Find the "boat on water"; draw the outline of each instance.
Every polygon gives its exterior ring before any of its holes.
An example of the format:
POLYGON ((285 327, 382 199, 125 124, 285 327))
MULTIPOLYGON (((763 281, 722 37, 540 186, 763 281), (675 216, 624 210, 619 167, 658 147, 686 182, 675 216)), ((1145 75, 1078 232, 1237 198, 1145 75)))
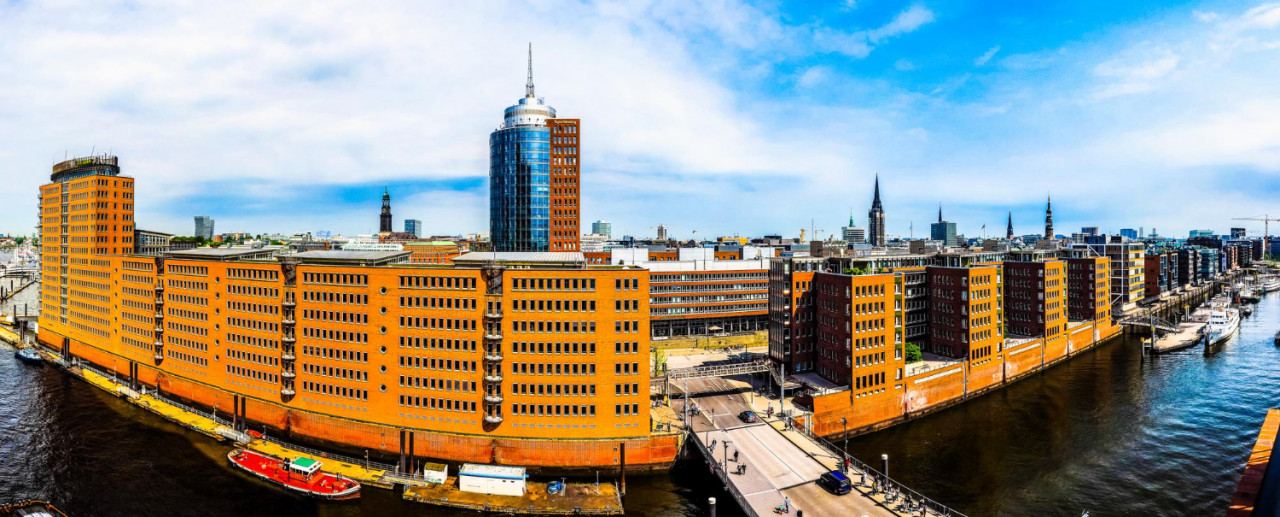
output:
POLYGON ((1238 330, 1240 322, 1240 314, 1238 309, 1223 305, 1219 305, 1212 308, 1209 315, 1209 319, 1204 331, 1207 337, 1207 345, 1211 346, 1220 343, 1228 338, 1238 330))
POLYGON ((51 503, 40 500, 29 500, 8 504, 0 505, 0 517, 67 517, 67 515, 51 503))
POLYGON ((15 357, 24 362, 30 364, 42 364, 44 360, 42 356, 33 348, 20 348, 15 353, 15 357))
POLYGON ((1271 293, 1280 290, 1280 277, 1276 277, 1268 277, 1261 282, 1259 288, 1262 293, 1271 293))
POLYGON ((359 482, 342 476, 322 471, 322 462, 309 458, 303 457, 287 460, 245 449, 234 449, 227 455, 231 464, 264 480, 276 484, 293 491, 314 497, 333 500, 342 500, 359 498, 361 486, 359 482))

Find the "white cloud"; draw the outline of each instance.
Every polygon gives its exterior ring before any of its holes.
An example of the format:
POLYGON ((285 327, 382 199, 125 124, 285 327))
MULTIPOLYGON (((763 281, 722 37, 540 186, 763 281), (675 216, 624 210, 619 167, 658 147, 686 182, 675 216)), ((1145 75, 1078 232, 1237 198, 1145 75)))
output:
POLYGON ((1118 57, 1107 61, 1094 68, 1093 73, 1097 76, 1108 79, 1108 83, 1101 85, 1092 96, 1092 100, 1103 100, 1121 96, 1147 92, 1155 89, 1161 80, 1176 70, 1182 58, 1166 49, 1157 49, 1153 51, 1137 51, 1141 55, 1118 57))
POLYGON ((1240 19, 1242 25, 1249 28, 1257 28, 1268 29, 1280 26, 1280 3, 1267 3, 1255 7, 1246 12, 1240 19))
POLYGON ((894 66, 895 69, 901 71, 908 71, 915 70, 916 66, 908 59, 903 58, 895 61, 894 66))
POLYGON ((996 45, 974 60, 974 65, 980 67, 985 65, 1000 51, 1001 47, 1000 45, 996 45))
POLYGON ((830 68, 823 66, 814 66, 805 70, 801 75, 797 81, 797 85, 802 88, 811 88, 825 81, 831 76, 831 72, 830 68))
POLYGON ((916 4, 901 12, 889 23, 877 29, 868 32, 867 37, 872 43, 878 43, 887 38, 915 31, 920 27, 935 20, 934 13, 923 5, 916 4))

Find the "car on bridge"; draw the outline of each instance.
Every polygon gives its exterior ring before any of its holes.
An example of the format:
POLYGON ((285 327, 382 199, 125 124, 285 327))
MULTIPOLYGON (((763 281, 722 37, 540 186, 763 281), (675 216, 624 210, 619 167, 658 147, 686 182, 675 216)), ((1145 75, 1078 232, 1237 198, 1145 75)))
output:
POLYGON ((852 483, 849 477, 842 472, 837 470, 833 470, 821 475, 816 483, 835 495, 843 495, 852 491, 852 483))
POLYGON ((752 411, 749 410, 739 413, 738 417, 742 422, 747 423, 754 423, 759 421, 757 415, 752 411))

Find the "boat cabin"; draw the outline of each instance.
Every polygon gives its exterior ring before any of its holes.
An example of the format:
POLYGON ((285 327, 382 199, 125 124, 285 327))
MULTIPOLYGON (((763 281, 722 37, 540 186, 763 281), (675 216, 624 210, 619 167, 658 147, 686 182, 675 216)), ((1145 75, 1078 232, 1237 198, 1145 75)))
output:
POLYGON ((322 462, 309 458, 303 457, 299 457, 288 463, 288 468, 290 475, 297 474, 302 476, 308 479, 321 470, 322 462))

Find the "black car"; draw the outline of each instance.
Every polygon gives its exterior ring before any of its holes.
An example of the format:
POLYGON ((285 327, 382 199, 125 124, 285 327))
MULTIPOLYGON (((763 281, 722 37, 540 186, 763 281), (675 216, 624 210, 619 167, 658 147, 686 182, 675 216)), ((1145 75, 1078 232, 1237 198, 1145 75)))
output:
POLYGON ((852 484, 850 478, 843 473, 837 470, 833 470, 821 475, 817 483, 830 492, 836 495, 843 495, 852 491, 852 484))
POLYGON ((741 421, 745 423, 756 423, 759 419, 753 411, 743 411, 737 416, 741 421))

